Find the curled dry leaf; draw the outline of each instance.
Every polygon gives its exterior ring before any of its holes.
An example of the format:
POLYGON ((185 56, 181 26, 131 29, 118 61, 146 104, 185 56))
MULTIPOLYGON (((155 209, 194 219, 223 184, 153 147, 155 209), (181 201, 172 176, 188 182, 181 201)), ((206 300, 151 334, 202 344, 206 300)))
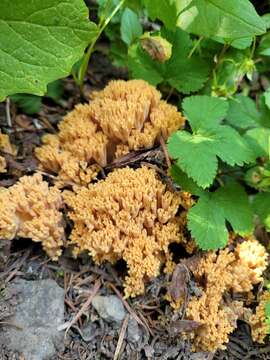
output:
POLYGON ((141 42, 142 47, 148 54, 153 60, 157 60, 158 62, 163 63, 170 59, 170 58, 172 54, 172 44, 169 42, 164 38, 160 36, 151 36, 151 33, 147 33, 142 36, 140 43, 141 42))
POLYGON ((179 320, 172 322, 169 327, 169 331, 172 336, 174 336, 182 332, 190 332, 199 328, 201 325, 199 322, 191 320, 179 320))
POLYGON ((176 266, 172 276, 172 279, 168 289, 170 295, 174 301, 176 301, 184 297, 185 299, 187 292, 187 284, 190 278, 188 269, 185 265, 181 264, 176 265, 176 266))

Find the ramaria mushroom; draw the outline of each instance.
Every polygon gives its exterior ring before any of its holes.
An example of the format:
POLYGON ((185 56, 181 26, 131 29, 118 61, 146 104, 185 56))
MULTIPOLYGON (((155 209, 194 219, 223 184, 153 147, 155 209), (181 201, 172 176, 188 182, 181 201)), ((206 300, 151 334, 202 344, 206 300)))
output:
POLYGON ((0 239, 7 240, 11 240, 17 236, 25 238, 29 238, 36 242, 41 242, 43 248, 52 259, 57 259, 61 253, 61 248, 63 244, 64 236, 64 231, 62 215, 60 209, 63 203, 60 191, 54 187, 49 187, 47 182, 43 181, 41 174, 36 174, 32 176, 25 176, 20 178, 19 182, 7 189, 1 187, 0 194, 0 205, 1 209, 0 216, 0 239))
POLYGON ((128 269, 128 275, 125 280, 125 296, 135 296, 144 292, 144 283, 147 279, 157 276, 160 272, 161 265, 169 254, 169 244, 173 242, 180 242, 184 237, 183 233, 186 222, 186 213, 183 209, 182 216, 176 216, 180 204, 185 209, 190 205, 190 194, 184 193, 174 193, 168 190, 165 185, 159 180, 155 171, 146 167, 137 169, 125 168, 116 170, 109 174, 107 178, 94 184, 90 184, 88 188, 84 187, 77 189, 77 193, 69 191, 64 191, 64 200, 70 209, 69 216, 74 225, 70 238, 70 242, 74 247, 74 255, 86 251, 92 256, 95 262, 100 263, 106 260, 113 263, 120 259, 125 259, 128 269))
POLYGON ((61 181, 86 185, 96 176, 99 167, 103 167, 116 158, 134 150, 150 148, 158 142, 160 135, 166 140, 170 134, 183 126, 185 121, 181 114, 175 106, 169 104, 162 100, 160 92, 143 80, 133 80, 127 81, 117 80, 112 82, 102 91, 94 92, 90 103, 76 106, 75 110, 66 115, 59 125, 59 134, 44 135, 43 146, 36 149, 36 155, 41 164, 43 170, 58 174, 61 181))

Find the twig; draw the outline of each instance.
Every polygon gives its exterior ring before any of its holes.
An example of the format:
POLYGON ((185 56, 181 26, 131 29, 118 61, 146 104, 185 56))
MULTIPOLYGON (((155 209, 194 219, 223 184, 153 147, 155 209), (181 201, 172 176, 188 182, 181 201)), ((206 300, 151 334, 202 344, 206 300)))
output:
MULTIPOLYGON (((76 308, 72 302, 66 298, 65 297, 64 303, 65 301, 65 304, 71 308, 75 313, 77 309, 76 308)), ((81 328, 82 326, 82 322, 80 317, 78 321, 80 326, 81 328)))
POLYGON ((66 323, 62 326, 60 326, 61 330, 62 330, 66 329, 65 333, 65 337, 70 329, 79 319, 86 311, 90 305, 94 297, 97 293, 100 288, 101 284, 100 278, 95 284, 92 291, 87 300, 83 305, 81 308, 71 321, 66 323))
POLYGON ((168 168, 172 167, 171 166, 171 163, 167 148, 166 144, 163 137, 161 135, 159 139, 160 143, 160 144, 164 153, 166 161, 168 168))
POLYGON ((0 321, 0 325, 7 326, 15 327, 17 330, 23 330, 23 329, 22 327, 10 322, 2 321, 0 321))
POLYGON ((112 283, 109 283, 109 285, 119 298, 122 302, 124 306, 126 309, 135 320, 145 329, 147 333, 150 333, 153 337, 153 333, 149 327, 148 324, 143 322, 131 307, 128 303, 122 296, 121 294, 117 289, 112 283))
POLYGON ((188 55, 188 59, 189 59, 191 58, 193 54, 196 50, 200 44, 200 43, 203 39, 203 36, 200 36, 195 43, 193 47, 188 55))
POLYGON ((10 100, 7 96, 6 103, 6 107, 5 105, 6 113, 7 124, 11 129, 12 127, 12 123, 10 111, 10 100))
POLYGON ((119 358, 121 354, 121 350, 122 346, 126 331, 128 325, 129 315, 130 314, 127 314, 122 324, 122 325, 119 336, 115 352, 113 359, 114 360, 120 359, 119 358))

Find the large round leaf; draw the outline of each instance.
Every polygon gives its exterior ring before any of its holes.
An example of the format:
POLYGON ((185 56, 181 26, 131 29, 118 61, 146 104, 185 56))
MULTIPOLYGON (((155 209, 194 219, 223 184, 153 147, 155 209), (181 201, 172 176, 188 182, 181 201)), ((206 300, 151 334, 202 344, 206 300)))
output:
POLYGON ((42 96, 46 90, 47 84, 59 78, 67 76, 70 72, 73 64, 82 56, 85 48, 96 34, 97 26, 88 20, 88 10, 83 0, 0 0, 0 101, 8 95, 16 93, 30 93, 42 96))

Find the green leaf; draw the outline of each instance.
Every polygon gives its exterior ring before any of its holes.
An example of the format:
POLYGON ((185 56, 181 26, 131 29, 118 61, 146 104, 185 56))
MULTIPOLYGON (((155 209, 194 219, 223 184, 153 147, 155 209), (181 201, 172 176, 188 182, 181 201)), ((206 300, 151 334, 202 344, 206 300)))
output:
POLYGON ((255 102, 250 98, 246 96, 242 95, 237 95, 229 100, 229 110, 226 119, 230 124, 238 128, 245 129, 256 126, 260 123, 260 114, 256 107, 255 102))
POLYGON ((224 119, 227 113, 228 109, 228 102, 220 98, 215 97, 211 97, 204 95, 201 96, 192 96, 185 98, 182 104, 184 111, 185 116, 188 118, 193 131, 196 131, 200 128, 205 126, 209 127, 218 125, 222 119, 224 119))
POLYGON ((260 117, 260 122, 261 126, 268 128, 270 128, 270 110, 266 104, 265 101, 265 93, 259 95, 258 100, 260 112, 261 118, 260 117))
POLYGON ((13 102, 25 113, 30 115, 39 112, 41 108, 42 102, 42 98, 39 96, 37 96, 29 94, 15 94, 10 97, 12 102, 13 102))
POLYGON ((253 227, 253 215, 252 211, 247 194, 244 190, 239 184, 235 183, 230 183, 225 186, 218 189, 214 194, 214 199, 219 207, 223 209, 224 214, 225 218, 231 225, 234 231, 235 232, 241 235, 244 235, 252 233, 253 227))
POLYGON ((270 108, 270 90, 268 90, 264 92, 264 95, 265 103, 269 110, 270 108))
POLYGON ((256 128, 248 130, 245 134, 244 137, 246 140, 250 145, 250 147, 254 153, 255 158, 262 157, 269 157, 270 145, 270 129, 269 129, 261 127, 260 128, 256 128))
POLYGON ((163 81, 163 76, 161 67, 164 65, 156 62, 141 48, 140 44, 135 44, 130 47, 128 51, 128 67, 132 74, 133 78, 143 79, 147 81, 151 84, 155 86, 163 81))
POLYGON ((241 186, 235 183, 231 183, 213 193, 208 193, 204 194, 188 213, 188 227, 191 233, 199 247, 204 250, 212 250, 225 247, 228 240, 228 231, 226 227, 226 220, 230 223, 234 231, 241 235, 251 234, 253 230, 252 212, 247 195, 241 186))
MULTIPOLYGON (((270 216, 270 193, 268 193, 262 192, 255 195, 252 202, 252 208, 254 212, 259 218, 262 224, 266 225, 266 223, 270 216)), ((268 226, 267 230, 269 231, 270 228, 268 226)))
POLYGON ((270 13, 269 13, 262 15, 262 18, 265 23, 266 29, 269 29, 270 27, 270 13))
POLYGON ((259 46, 257 50, 257 51, 259 55, 270 56, 270 34, 269 32, 261 38, 259 46))
POLYGON ((194 238, 196 243, 201 249, 205 250, 209 250, 213 249, 222 248, 226 246, 228 238, 228 233, 226 228, 224 216, 222 211, 212 199, 211 194, 200 198, 197 203, 193 208, 189 210, 188 215, 188 227, 191 232, 192 237, 194 238))
POLYGON ((251 45, 252 43, 253 38, 251 37, 245 37, 233 40, 221 38, 219 37, 213 37, 212 39, 220 43, 225 44, 226 44, 235 48, 238 49, 242 50, 245 49, 251 45))
POLYGON ((170 136, 168 143, 168 149, 171 156, 175 159, 178 166, 201 187, 205 188, 211 185, 217 173, 218 163, 217 156, 226 163, 230 165, 243 165, 254 160, 254 156, 245 140, 239 135, 237 131, 228 126, 219 124, 220 120, 226 115, 227 104, 223 100, 207 96, 194 96, 184 101, 183 106, 184 112, 187 116, 193 131, 193 135, 185 131, 179 131, 170 136))
POLYGON ((166 82, 179 91, 186 94, 200 89, 207 80, 210 68, 208 63, 194 54, 191 58, 188 57, 189 53, 192 48, 192 42, 188 34, 179 29, 173 32, 163 30, 160 35, 172 44, 172 55, 169 60, 162 64, 157 61, 155 61, 143 50, 139 44, 132 45, 129 49, 129 55, 128 66, 131 73, 134 78, 141 78, 150 82, 151 84, 156 85, 162 82, 166 82))
POLYGON ((179 0, 143 0, 143 2, 149 14, 149 17, 153 20, 154 20, 158 19, 162 21, 168 29, 174 29, 176 25, 177 17, 177 16, 179 12, 179 0))
POLYGON ((64 92, 64 88, 63 83, 61 80, 56 80, 56 81, 49 83, 47 87, 47 91, 46 96, 52 99, 56 102, 58 102, 61 98, 64 92))
MULTIPOLYGON (((266 332, 269 336, 270 332, 270 301, 268 300, 265 305, 265 318, 266 316, 265 322, 267 326, 266 332)), ((269 292, 269 289, 268 290, 269 292)))
POLYGON ((184 30, 198 35, 212 38, 217 36, 218 37, 229 39, 231 40, 263 34, 266 30, 265 23, 256 12, 252 4, 247 0, 195 0, 189 1, 185 1, 186 5, 185 9, 181 12, 176 24, 184 30))
POLYGON ((47 84, 59 78, 69 75, 73 64, 82 57, 84 50, 96 34, 97 30, 96 25, 88 20, 88 11, 83 0, 55 0, 39 1, 17 0, 1 0, 0 5, 0 70, 1 74, 0 81, 0 101, 8 95, 16 93, 31 93, 37 95, 42 95, 46 92, 47 84))
POLYGON ((123 13, 121 19, 121 27, 120 25, 121 36, 122 40, 128 45, 132 44, 135 40, 141 36, 143 32, 142 26, 141 25, 137 14, 128 8, 126 8, 123 13))
POLYGON ((203 189, 201 188, 190 178, 177 166, 176 165, 172 165, 170 169, 170 174, 173 179, 177 184, 181 186, 181 188, 185 191, 187 191, 194 195, 201 196, 205 193, 203 189))

